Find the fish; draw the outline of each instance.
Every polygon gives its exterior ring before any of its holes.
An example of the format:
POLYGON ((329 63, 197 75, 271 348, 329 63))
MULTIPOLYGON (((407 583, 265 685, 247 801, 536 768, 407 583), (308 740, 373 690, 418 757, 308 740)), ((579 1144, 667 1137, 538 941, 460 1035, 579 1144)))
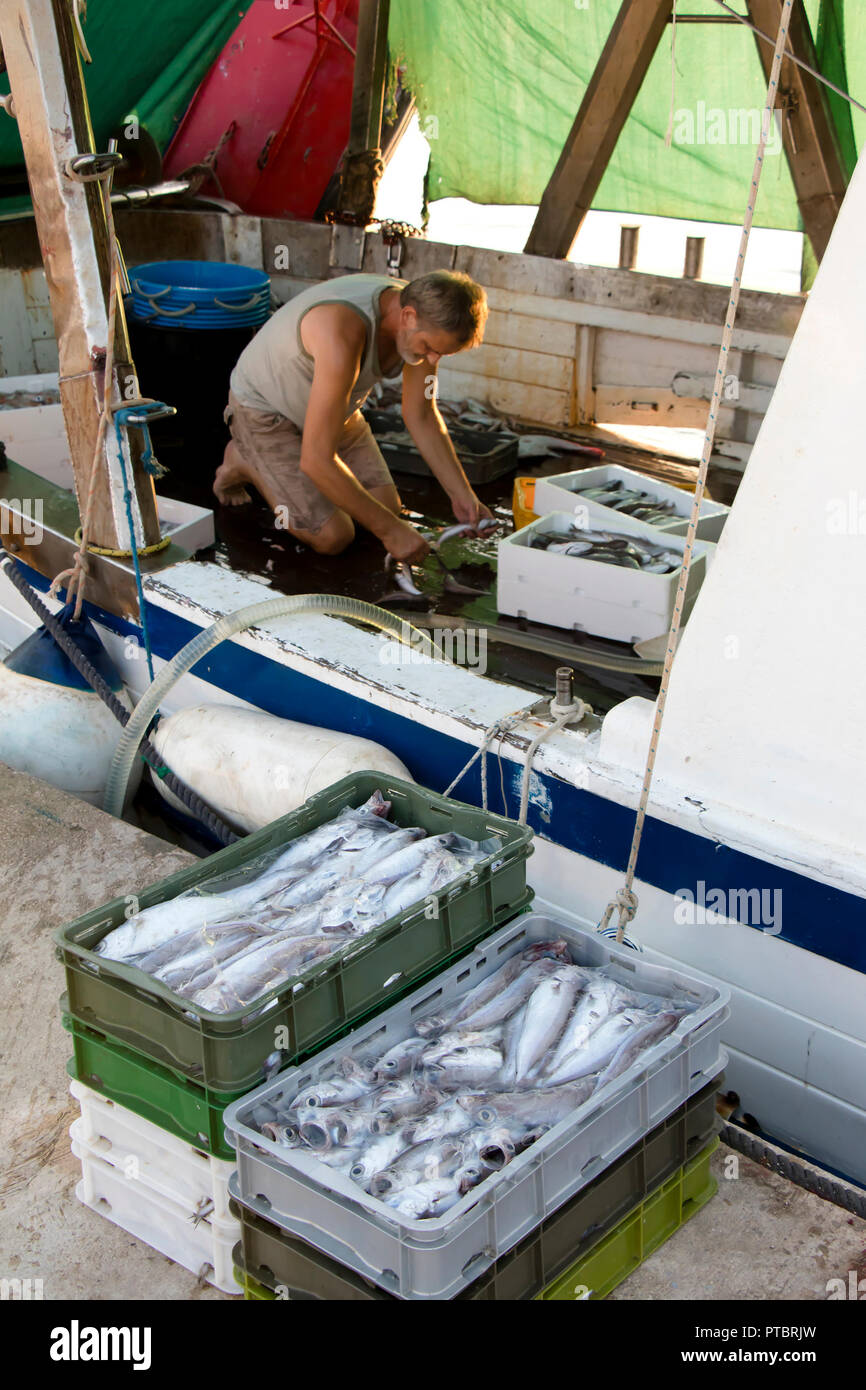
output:
POLYGON ((344 1074, 316 1084, 299 1093, 291 1104, 291 1110, 335 1107, 340 1106, 367 1096, 375 1089, 373 1079, 361 1068, 344 1064, 344 1074))
POLYGON ((501 1070, 503 1058, 500 1048, 486 1047, 455 1048, 436 1063, 425 1068, 425 1073, 432 1084, 444 1090, 457 1089, 468 1086, 475 1086, 490 1082, 501 1070))
POLYGON ((608 1016, 625 1008, 628 1001, 627 993, 611 979, 601 976, 589 983, 581 995, 556 1048, 545 1067, 546 1071, 552 1073, 571 1052, 580 1050, 586 1043, 593 1032, 608 1016))
POLYGON ((498 1171, 509 1163, 516 1154, 516 1144, 510 1131, 504 1125, 494 1128, 477 1130, 470 1135, 469 1146, 477 1155, 484 1168, 490 1171, 498 1171))
POLYGON ((523 1027, 516 1048, 515 1071, 518 1082, 527 1077, 530 1071, 557 1041, 571 1013, 574 1002, 585 977, 582 971, 572 966, 558 966, 554 972, 537 986, 527 1004, 523 1027))
POLYGON ((644 1012, 633 1009, 626 1009, 610 1017, 593 1032, 584 1046, 578 1050, 573 1051, 558 1064, 557 1068, 541 1080, 541 1085, 557 1085, 604 1069, 614 1056, 624 1039, 635 1033, 641 1025, 647 1021, 647 1016, 644 1012))
POLYGON ((379 1196, 412 1186, 419 1182, 447 1175, 464 1162, 464 1146, 448 1138, 434 1137, 409 1146, 386 1168, 374 1174, 369 1183, 371 1194, 379 1196))
POLYGON ((640 1053, 650 1047, 673 1031, 684 1015, 679 1009, 660 1013, 651 1018, 635 1033, 630 1034, 625 1037, 604 1070, 598 1078, 596 1089, 600 1089, 609 1082, 625 1072, 640 1053))
POLYGON ((473 1123, 465 1108, 454 1098, 423 1117, 414 1119, 406 1126, 405 1132, 411 1144, 415 1145, 431 1140, 440 1140, 465 1132, 473 1123))
POLYGON ((378 1062, 373 1071, 374 1079, 385 1081, 400 1077, 414 1069, 425 1046, 424 1040, 411 1037, 389 1049, 378 1062))
MULTIPOLYGON (((424 593, 417 587, 412 574, 411 566, 406 561, 399 561, 388 552, 385 559, 385 574, 396 583, 401 593, 413 598, 424 598, 424 593)), ((396 595, 387 595, 388 599, 396 595)))
POLYGON ((528 1129, 541 1124, 554 1125, 566 1118, 592 1095, 597 1077, 591 1076, 575 1082, 543 1090, 527 1090, 495 1093, 481 1099, 468 1097, 461 1102, 468 1111, 473 1123, 488 1128, 502 1125, 517 1134, 521 1127, 528 1129))
POLYGON ((408 1219, 420 1220, 426 1216, 441 1216, 461 1199, 460 1184, 456 1177, 424 1181, 413 1187, 402 1189, 384 1198, 386 1204, 408 1219))
POLYGON ((440 1035, 435 1041, 426 1043, 424 1047, 422 1061, 425 1065, 437 1062, 455 1048, 474 1046, 495 1046, 501 1043, 503 1034, 502 1024, 483 1030, 469 1030, 453 1031, 440 1035))
POLYGON ((590 560, 657 573, 670 573, 682 566, 682 555, 668 547, 651 542, 639 536, 605 532, 572 526, 570 530, 557 532, 537 530, 530 535, 529 544, 531 548, 542 549, 552 553, 580 557, 590 560))
POLYGON ((377 1136, 373 1142, 358 1154, 349 1171, 349 1176, 354 1182, 366 1187, 376 1175, 388 1167, 409 1145, 403 1129, 397 1129, 388 1134, 377 1136))
POLYGON ((246 1007, 290 975, 333 952, 333 944, 316 936, 299 937, 278 935, 233 958, 217 969, 217 975, 209 984, 186 995, 199 1007, 209 1012, 221 1013, 235 1011, 246 1007))
POLYGON ((389 1087, 385 1086, 379 1094, 379 1105, 371 1120, 371 1132, 376 1133, 388 1133, 401 1121, 420 1116, 433 1109, 443 1101, 443 1095, 432 1087, 409 1084, 402 1090, 395 1087, 389 1092, 389 1087))

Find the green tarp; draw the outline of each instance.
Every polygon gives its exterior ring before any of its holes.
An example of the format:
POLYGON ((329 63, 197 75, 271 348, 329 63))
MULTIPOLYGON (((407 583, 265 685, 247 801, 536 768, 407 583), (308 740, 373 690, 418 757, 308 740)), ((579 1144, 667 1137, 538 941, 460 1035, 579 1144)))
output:
MULTIPOLYGON (((460 195, 481 204, 538 204, 555 166, 608 33, 621 5, 615 0, 392 0, 390 39, 392 59, 406 63, 408 87, 416 94, 422 129, 430 138, 429 199, 460 195)), ((742 220, 766 86, 754 35, 740 24, 678 24, 672 101, 671 25, 663 38, 599 188, 595 208, 730 223, 742 220), (664 140, 673 107, 672 140, 668 148, 664 140)), ((805 0, 823 72, 866 104, 866 0, 805 0)), ((797 230, 801 226, 793 185, 777 129, 769 149, 755 220, 760 225, 797 230)), ((866 137, 866 114, 835 98, 831 104, 849 174, 866 137)), ((711 0, 678 0, 677 14, 722 14, 711 0)), ((733 7, 745 14, 745 0, 733 0, 733 7)))

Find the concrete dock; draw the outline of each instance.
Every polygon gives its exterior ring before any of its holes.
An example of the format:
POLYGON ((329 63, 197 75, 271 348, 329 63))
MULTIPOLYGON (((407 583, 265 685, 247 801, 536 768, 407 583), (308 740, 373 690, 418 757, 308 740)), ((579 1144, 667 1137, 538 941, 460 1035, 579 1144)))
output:
MULTIPOLYGON (((58 1001, 64 987, 63 969, 53 954, 52 929, 118 895, 132 894, 192 862, 191 856, 33 778, 0 766, 0 1064, 4 1129, 0 1170, 0 1279, 41 1279, 45 1299, 220 1299, 226 1297, 79 1203, 73 1192, 81 1171, 70 1151, 69 1127, 79 1111, 68 1092, 69 1037, 61 1027, 58 1001)), ((617 1300, 825 1300, 830 1279, 866 1278, 866 1223, 721 1145, 712 1162, 719 1185, 718 1195, 613 1293, 617 1300)))

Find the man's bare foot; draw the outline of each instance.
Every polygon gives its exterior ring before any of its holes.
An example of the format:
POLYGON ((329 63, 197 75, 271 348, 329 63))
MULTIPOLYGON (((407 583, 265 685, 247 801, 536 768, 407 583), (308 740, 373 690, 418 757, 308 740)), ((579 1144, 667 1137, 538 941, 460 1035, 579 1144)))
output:
POLYGON ((230 442, 226 447, 223 461, 216 471, 213 490, 220 503, 224 505, 243 505, 251 502, 252 498, 245 484, 250 479, 242 459, 234 444, 230 442))

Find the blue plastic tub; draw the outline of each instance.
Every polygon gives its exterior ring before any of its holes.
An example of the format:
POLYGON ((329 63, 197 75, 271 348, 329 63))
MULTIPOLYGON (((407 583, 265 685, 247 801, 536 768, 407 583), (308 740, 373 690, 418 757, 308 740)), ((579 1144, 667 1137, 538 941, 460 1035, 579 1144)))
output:
POLYGON ((128 312, 133 319, 153 326, 203 331, 257 327, 266 321, 270 305, 270 281, 265 272, 234 264, 200 261, 168 261, 140 265, 130 270, 131 293, 126 300, 128 312))

